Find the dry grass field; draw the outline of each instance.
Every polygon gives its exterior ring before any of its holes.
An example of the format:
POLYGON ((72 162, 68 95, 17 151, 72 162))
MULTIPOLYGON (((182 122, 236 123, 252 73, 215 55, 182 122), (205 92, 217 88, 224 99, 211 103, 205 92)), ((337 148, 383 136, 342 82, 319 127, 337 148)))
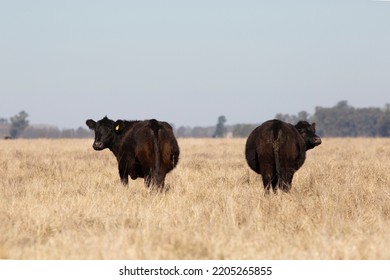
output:
POLYGON ((19 259, 301 259, 390 259, 390 139, 324 139, 320 146, 308 152, 305 164, 295 175, 291 193, 265 196, 260 176, 249 170, 244 159, 245 139, 179 139, 181 157, 178 166, 167 177, 166 182, 170 188, 166 193, 159 193, 145 189, 142 180, 131 181, 128 188, 121 186, 116 161, 110 151, 95 152, 91 147, 93 140, 28 140, 0 141, 0 258, 19 259))

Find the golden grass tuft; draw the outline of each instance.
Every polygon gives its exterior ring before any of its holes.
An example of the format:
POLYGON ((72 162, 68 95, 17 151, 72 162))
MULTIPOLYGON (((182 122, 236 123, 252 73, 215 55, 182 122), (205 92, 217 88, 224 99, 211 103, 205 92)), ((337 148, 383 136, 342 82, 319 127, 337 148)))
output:
POLYGON ((0 141, 0 258, 21 259, 390 259, 390 253, 390 151, 390 139, 323 139, 322 145, 308 152, 305 164, 295 175, 291 193, 265 196, 260 176, 248 169, 244 156, 245 139, 179 139, 181 154, 179 164, 166 178, 170 191, 160 193, 146 189, 142 180, 131 181, 128 189, 122 186, 119 179, 116 160, 110 151, 94 152, 91 146, 93 140, 28 140, 0 141))

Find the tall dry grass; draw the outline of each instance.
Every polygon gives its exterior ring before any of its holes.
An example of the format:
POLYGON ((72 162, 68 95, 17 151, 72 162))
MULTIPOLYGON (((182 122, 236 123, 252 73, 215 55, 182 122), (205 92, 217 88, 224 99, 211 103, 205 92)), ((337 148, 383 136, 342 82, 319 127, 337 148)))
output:
POLYGON ((305 164, 294 176, 292 191, 288 194, 277 194, 265 198, 260 176, 248 169, 244 156, 245 139, 179 139, 181 157, 178 166, 167 176, 166 183, 171 187, 167 193, 158 193, 145 189, 142 180, 132 181, 127 189, 121 185, 114 156, 107 150, 100 152, 92 151, 92 140, 28 140, 0 141, 0 258, 23 259, 390 259, 390 139, 323 139, 322 145, 308 152, 305 164))

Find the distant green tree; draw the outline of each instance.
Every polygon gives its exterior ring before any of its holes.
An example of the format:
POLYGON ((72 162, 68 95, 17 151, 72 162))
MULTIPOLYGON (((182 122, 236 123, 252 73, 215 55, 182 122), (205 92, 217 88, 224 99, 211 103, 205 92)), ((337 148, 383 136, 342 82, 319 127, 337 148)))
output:
POLYGON ((310 117, 309 113, 308 113, 305 111, 300 111, 297 115, 293 115, 285 114, 278 113, 275 117, 277 119, 288 123, 295 124, 299 122, 300 121, 309 121, 310 117))
POLYGON ((356 135, 363 137, 374 137, 379 136, 379 130, 380 122, 383 117, 383 111, 379 108, 369 107, 371 108, 361 108, 355 109, 354 120, 355 125, 356 129, 356 135))
POLYGON ((215 132, 213 136, 213 137, 220 138, 224 137, 226 134, 226 129, 224 124, 226 123, 226 117, 224 116, 220 116, 218 119, 218 123, 217 123, 215 132))
POLYGON ((353 137, 357 136, 356 125, 354 119, 356 115, 355 112, 356 112, 355 108, 349 106, 347 101, 340 101, 336 106, 329 108, 320 107, 316 107, 314 118, 316 120, 318 129, 317 132, 319 135, 335 137, 346 137, 348 136, 353 137))
POLYGON ((390 137, 390 104, 386 104, 383 109, 374 107, 362 108, 355 108, 349 105, 347 100, 339 101, 334 107, 316 107, 314 115, 310 116, 307 112, 303 111, 300 112, 296 115, 283 114, 279 113, 274 117, 280 120, 291 123, 295 123, 300 120, 304 120, 317 123, 317 134, 321 136, 332 137, 390 137))
POLYGON ((309 121, 310 117, 309 113, 305 111, 300 111, 297 116, 297 119, 295 123, 297 123, 299 121, 309 121))
POLYGON ((278 113, 278 114, 275 115, 275 119, 289 123, 294 123, 296 118, 296 116, 294 115, 278 113))
POLYGON ((24 130, 29 124, 29 121, 27 120, 28 114, 24 111, 22 111, 18 114, 10 118, 10 135, 12 138, 16 138, 20 136, 24 130))
POLYGON ((389 137, 390 135, 390 104, 386 104, 381 117, 378 124, 378 136, 385 137, 389 137))
POLYGON ((190 131, 189 133, 190 128, 182 126, 180 126, 176 131, 176 136, 180 138, 181 137, 189 137, 189 135, 190 131))
POLYGON ((340 101, 338 104, 330 108, 316 107, 316 108, 313 120, 317 123, 317 132, 319 135, 331 137, 366 137, 389 136, 390 122, 390 106, 383 109, 373 107, 367 108, 356 108, 349 106, 347 101, 340 101))

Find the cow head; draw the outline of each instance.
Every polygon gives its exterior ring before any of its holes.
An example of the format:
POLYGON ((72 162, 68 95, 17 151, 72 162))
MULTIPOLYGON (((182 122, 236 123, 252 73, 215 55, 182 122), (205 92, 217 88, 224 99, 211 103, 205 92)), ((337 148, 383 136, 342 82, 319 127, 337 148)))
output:
POLYGON ((313 148, 321 144, 321 138, 315 134, 315 128, 316 124, 315 123, 309 124, 308 122, 304 121, 299 121, 295 126, 295 127, 301 135, 303 138, 306 144, 306 149, 308 150, 313 148))
POLYGON ((96 150, 102 150, 106 148, 110 148, 114 144, 116 135, 115 130, 114 121, 109 119, 105 116, 102 120, 95 122, 94 120, 90 119, 86 120, 86 125, 92 130, 94 130, 95 134, 95 139, 93 144, 93 148, 96 150))

